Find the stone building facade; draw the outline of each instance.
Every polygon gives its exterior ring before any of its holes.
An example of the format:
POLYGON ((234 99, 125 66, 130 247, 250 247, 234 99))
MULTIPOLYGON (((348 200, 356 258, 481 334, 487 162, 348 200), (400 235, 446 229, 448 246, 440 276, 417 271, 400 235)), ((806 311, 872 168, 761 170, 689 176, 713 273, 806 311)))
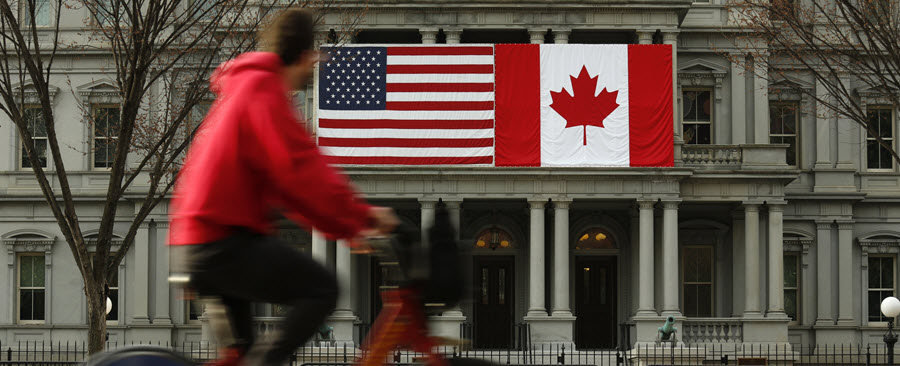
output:
MULTIPOLYGON (((789 84, 812 89, 820 88, 806 75, 771 83, 727 61, 729 41, 722 33, 732 31, 724 0, 570 1, 370 1, 354 43, 663 43, 674 47, 675 168, 541 168, 344 166, 347 173, 371 201, 396 208, 402 219, 416 225, 432 220, 436 205, 446 205, 459 229, 460 242, 469 249, 471 301, 431 319, 437 333, 456 336, 462 332, 482 348, 513 347, 527 327, 530 343, 573 344, 580 349, 612 348, 618 345, 653 342, 664 315, 674 315, 684 343, 787 344, 879 343, 887 323, 876 307, 881 298, 896 294, 900 248, 900 172, 895 161, 880 159, 861 127, 846 119, 823 116, 822 109, 806 96, 773 92, 789 84)), ((7 266, 0 288, 0 341, 85 339, 87 314, 81 279, 30 170, 23 166, 19 138, 11 124, 0 121, 0 132, 10 142, 0 150, 0 228, 7 266)), ((109 340, 180 342, 206 340, 201 311, 166 284, 170 256, 164 245, 168 229, 165 203, 141 227, 133 249, 120 266, 109 340)), ((371 258, 352 256, 347 248, 287 225, 279 235, 335 269, 345 291, 331 320, 338 341, 355 342, 379 309, 380 264, 371 258)), ((81 111, 116 106, 111 82, 103 73, 103 54, 73 57, 57 81, 54 99, 63 143, 87 148, 94 136, 81 111)), ((74 153, 64 156, 86 230, 97 226, 107 176, 95 154, 74 153)), ((885 105, 879 95, 858 90, 872 115, 889 124, 890 138, 896 135, 898 106, 885 105)), ((256 310, 261 331, 277 325, 280 307, 260 304, 256 310)), ((139 195, 124 198, 119 212, 122 231, 139 201, 139 195)), ((316 95, 301 93, 299 107, 309 116, 314 134, 316 95)), ((339 28, 340 19, 328 17, 317 38, 321 45, 334 39, 329 27, 339 28)), ((61 17, 75 25, 86 13, 61 17)))

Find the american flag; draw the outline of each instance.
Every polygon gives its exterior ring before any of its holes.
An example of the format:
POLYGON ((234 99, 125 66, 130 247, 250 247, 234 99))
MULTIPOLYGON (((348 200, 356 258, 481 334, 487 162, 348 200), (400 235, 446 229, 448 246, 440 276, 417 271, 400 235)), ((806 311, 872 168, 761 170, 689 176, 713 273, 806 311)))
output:
POLYGON ((319 72, 318 145, 338 164, 433 165, 446 164, 493 164, 494 149, 494 59, 492 46, 422 46, 360 47, 347 46, 322 50, 331 54, 330 60, 321 64, 319 72))

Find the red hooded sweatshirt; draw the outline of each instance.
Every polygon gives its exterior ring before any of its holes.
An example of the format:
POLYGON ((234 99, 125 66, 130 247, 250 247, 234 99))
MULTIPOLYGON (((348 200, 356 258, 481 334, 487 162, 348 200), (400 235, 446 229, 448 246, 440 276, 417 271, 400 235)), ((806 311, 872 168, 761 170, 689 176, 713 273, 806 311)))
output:
POLYGON ((235 226, 266 234, 272 231, 270 219, 273 208, 281 210, 287 217, 318 229, 331 239, 352 237, 367 226, 369 206, 357 199, 346 178, 328 164, 299 121, 288 96, 288 90, 281 76, 282 63, 275 53, 252 52, 220 65, 211 78, 211 88, 217 95, 217 99, 197 132, 176 185, 172 202, 169 245, 176 245, 208 243, 229 236, 235 226))

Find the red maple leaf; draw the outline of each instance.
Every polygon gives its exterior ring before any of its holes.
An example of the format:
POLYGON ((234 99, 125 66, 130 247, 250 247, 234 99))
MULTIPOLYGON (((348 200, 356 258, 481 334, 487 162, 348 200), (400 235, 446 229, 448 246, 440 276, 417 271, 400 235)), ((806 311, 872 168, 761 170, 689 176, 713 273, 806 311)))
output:
POLYGON ((603 128, 603 120, 620 105, 616 102, 618 91, 609 92, 605 87, 598 95, 594 95, 597 86, 598 76, 591 78, 584 65, 577 77, 570 76, 574 97, 564 88, 559 92, 551 91, 552 104, 549 106, 568 122, 565 128, 580 126, 584 126, 584 145, 586 145, 586 127, 589 125, 603 128))

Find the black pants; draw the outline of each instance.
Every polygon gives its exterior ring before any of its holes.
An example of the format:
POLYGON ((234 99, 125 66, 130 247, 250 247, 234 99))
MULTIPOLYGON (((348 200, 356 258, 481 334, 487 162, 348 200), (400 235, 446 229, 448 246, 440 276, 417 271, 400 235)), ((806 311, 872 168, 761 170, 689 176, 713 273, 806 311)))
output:
POLYGON ((338 291, 336 278, 330 271, 307 255, 272 237, 243 231, 220 241, 191 246, 188 261, 192 284, 200 295, 219 297, 226 309, 238 345, 245 353, 254 342, 254 330, 252 325, 251 302, 263 302, 281 304, 290 306, 282 331, 265 353, 262 360, 265 365, 281 364, 288 360, 291 354, 312 336, 335 307, 338 291))

